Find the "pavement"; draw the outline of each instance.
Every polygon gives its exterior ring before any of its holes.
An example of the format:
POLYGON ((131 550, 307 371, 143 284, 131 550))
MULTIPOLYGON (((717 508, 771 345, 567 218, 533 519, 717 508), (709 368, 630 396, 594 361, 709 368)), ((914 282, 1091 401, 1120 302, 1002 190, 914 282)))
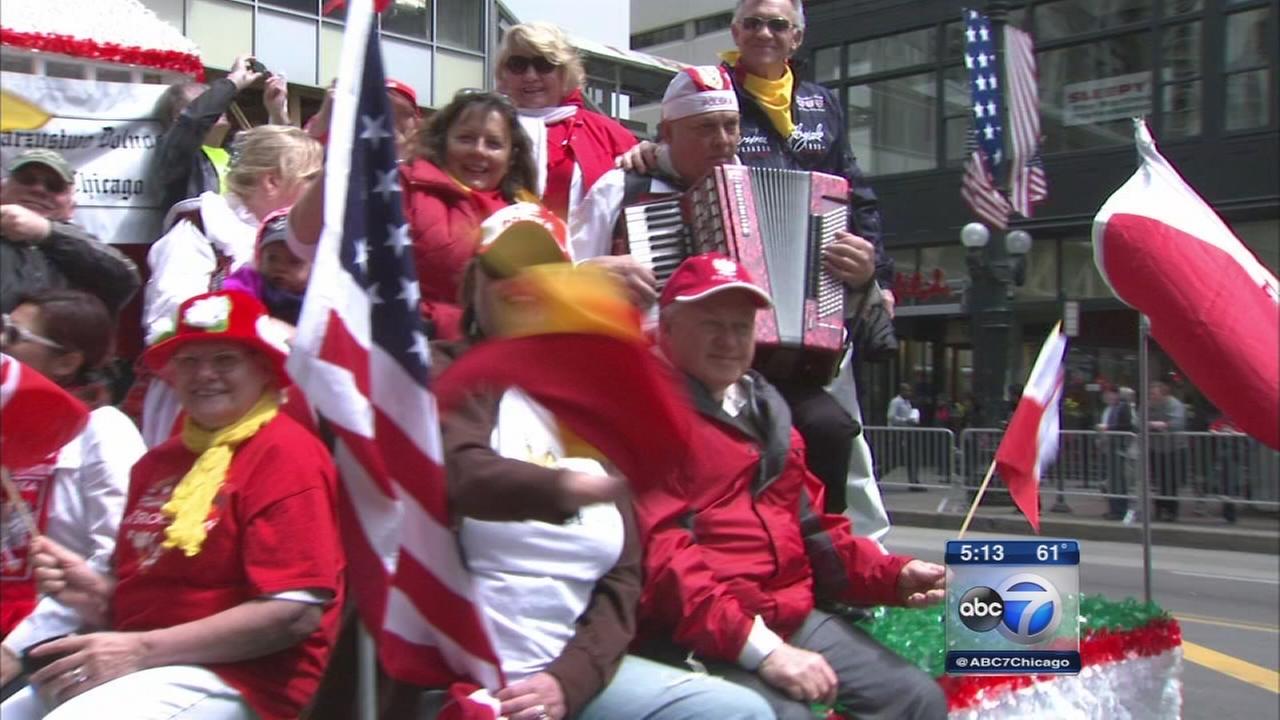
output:
MULTIPOLYGON (((1157 545, 1224 550, 1280 555, 1280 510, 1274 506, 1237 506, 1237 523, 1229 524, 1222 517, 1221 502, 1213 498, 1182 497, 1180 518, 1175 522, 1152 522, 1152 544, 1157 545)), ((1041 535, 1116 542, 1141 542, 1143 529, 1140 515, 1135 512, 1125 521, 1103 519, 1108 507, 1106 498, 1087 491, 1064 495, 1065 505, 1058 505, 1058 494, 1048 487, 1041 492, 1041 535)), ((893 525, 959 531, 970 501, 965 488, 950 486, 927 486, 925 491, 910 492, 907 483, 890 481, 881 481, 881 494, 893 525)), ((993 481, 970 526, 971 531, 1029 536, 1034 530, 993 481)))

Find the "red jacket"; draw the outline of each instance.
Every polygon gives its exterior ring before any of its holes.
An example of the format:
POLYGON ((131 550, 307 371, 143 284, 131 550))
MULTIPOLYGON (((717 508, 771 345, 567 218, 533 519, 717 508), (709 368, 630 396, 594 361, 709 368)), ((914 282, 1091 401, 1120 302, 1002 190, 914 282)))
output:
POLYGON ((729 417, 698 383, 689 381, 699 415, 692 424, 687 455, 678 474, 634 499, 646 549, 646 582, 640 603, 641 635, 668 638, 708 659, 737 662, 757 614, 778 635, 789 638, 815 606, 815 597, 861 604, 897 604, 897 577, 909 558, 884 554, 872 540, 854 536, 846 516, 824 514, 824 484, 805 468, 802 438, 790 425, 790 413, 780 394, 753 371, 749 375, 755 383, 759 423, 729 417))
POLYGON ((422 297, 423 314, 436 325, 436 339, 457 339, 461 336, 459 296, 463 270, 473 256, 480 237, 480 225, 489 214, 507 204, 498 194, 468 191, 435 165, 422 157, 401 165, 404 213, 409 226, 422 297))

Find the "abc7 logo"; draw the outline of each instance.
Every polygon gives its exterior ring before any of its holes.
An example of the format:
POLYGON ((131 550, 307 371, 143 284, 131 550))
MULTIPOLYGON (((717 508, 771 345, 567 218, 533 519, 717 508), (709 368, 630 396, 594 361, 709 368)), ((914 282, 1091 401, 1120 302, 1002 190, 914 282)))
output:
POLYGON ((1054 585, 1038 575, 1023 573, 1008 577, 995 589, 984 586, 972 587, 961 596, 958 608, 959 618, 966 627, 975 632, 987 632, 994 629, 1010 641, 1024 645, 1035 644, 1051 636, 1061 623, 1063 610, 1060 594, 1054 585))

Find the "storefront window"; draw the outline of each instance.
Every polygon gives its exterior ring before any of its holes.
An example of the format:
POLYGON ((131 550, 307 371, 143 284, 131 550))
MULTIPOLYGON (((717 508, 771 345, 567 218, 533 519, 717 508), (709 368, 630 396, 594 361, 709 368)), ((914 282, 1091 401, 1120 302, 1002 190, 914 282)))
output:
POLYGON ((313 15, 318 15, 319 11, 319 6, 316 0, 260 0, 260 4, 279 7, 306 13, 313 15))
POLYGON ((1233 224, 1232 229, 1238 238, 1252 251, 1262 264, 1274 274, 1280 275, 1280 221, 1274 220, 1259 221, 1233 224))
POLYGON ((1225 127, 1229 130, 1240 130, 1268 126, 1272 123, 1271 112, 1276 98, 1267 53, 1267 31, 1270 9, 1265 7, 1227 16, 1224 65, 1227 72, 1225 80, 1226 92, 1225 127))
POLYGON ((1115 297, 1097 269, 1094 259, 1092 243, 1088 240, 1071 239, 1062 241, 1062 259, 1063 291, 1066 298, 1072 300, 1098 298, 1110 298, 1115 297))
POLYGON ((1131 117, 1151 113, 1151 35, 1144 32, 1117 36, 1102 43, 1086 43, 1043 52, 1038 55, 1042 131, 1046 138, 1044 152, 1059 152, 1132 142, 1131 117))
POLYGON ((847 77, 853 77, 876 73, 933 62, 936 56, 936 29, 931 27, 914 31, 848 44, 848 54, 847 77))
POLYGON ((968 140, 973 124, 973 116, 970 104, 970 93, 968 72, 962 65, 946 69, 943 73, 944 119, 944 139, 947 165, 961 165, 969 151, 968 140))
POLYGON ((1041 42, 1143 22, 1150 18, 1155 0, 1059 0, 1037 6, 1035 12, 1035 28, 1037 37, 1041 42))
MULTIPOLYGON (((1034 301, 1053 300, 1058 297, 1058 281, 1057 272, 1058 268, 1057 243, 1054 239, 1033 239, 1031 250, 1026 257, 1025 277, 1023 285, 1014 289, 1014 299, 1021 301, 1034 301)), ((1003 241, 1003 239, 996 237, 993 241, 1003 241)))
POLYGON ((853 86, 848 89, 847 118, 849 143, 863 170, 872 176, 931 169, 936 166, 937 125, 934 93, 935 77, 933 72, 853 86))
POLYGON ((832 46, 815 51, 812 64, 814 75, 814 81, 819 83, 840 80, 840 46, 832 46))

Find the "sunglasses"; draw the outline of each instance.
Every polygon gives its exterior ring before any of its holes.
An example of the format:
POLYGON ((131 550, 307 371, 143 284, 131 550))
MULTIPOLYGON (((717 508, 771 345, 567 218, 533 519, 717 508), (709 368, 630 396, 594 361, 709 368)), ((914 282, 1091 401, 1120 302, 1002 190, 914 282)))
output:
POLYGON ((55 174, 48 174, 32 172, 24 172, 20 170, 12 175, 12 179, 25 186, 33 186, 42 185, 46 191, 52 194, 61 194, 67 189, 68 185, 61 177, 55 174))
POLYGON ((545 75, 554 72, 559 66, 540 56, 530 58, 517 55, 512 55, 505 61, 505 68, 512 73, 517 75, 523 74, 531 65, 539 75, 545 75))
POLYGON ((6 347, 23 342, 28 342, 41 345, 60 352, 66 352, 66 348, 58 342, 37 334, 19 325, 13 324, 8 313, 0 315, 0 344, 6 347))
POLYGON ((796 27, 794 23, 788 19, 780 17, 763 18, 756 16, 748 16, 741 19, 740 25, 743 29, 749 32, 755 32, 759 30, 763 27, 767 27, 772 34, 782 34, 796 27))

